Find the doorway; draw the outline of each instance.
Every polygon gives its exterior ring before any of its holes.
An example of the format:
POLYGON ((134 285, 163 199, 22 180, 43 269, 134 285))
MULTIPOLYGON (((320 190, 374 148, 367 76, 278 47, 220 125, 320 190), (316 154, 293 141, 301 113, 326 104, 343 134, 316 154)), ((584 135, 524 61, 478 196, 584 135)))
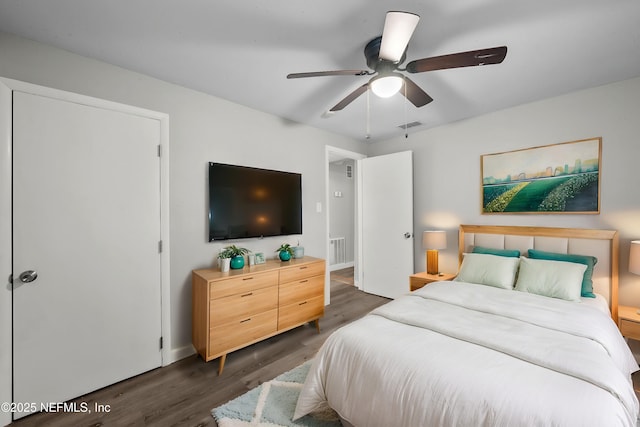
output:
POLYGON ((330 273, 327 278, 329 281, 333 277, 340 280, 336 283, 346 283, 360 288, 359 272, 360 273, 358 252, 360 235, 359 231, 360 223, 358 196, 359 180, 358 161, 367 157, 362 154, 341 149, 336 147, 326 146, 326 164, 327 190, 325 207, 327 205, 327 230, 328 234, 326 256, 330 273))
MULTIPOLYGON (((344 161, 350 159, 354 161, 353 176, 355 187, 353 233, 354 238, 353 277, 354 285, 360 290, 394 299, 408 290, 407 279, 413 272, 413 179, 412 152, 406 151, 372 157, 332 147, 326 147, 326 162, 327 192, 326 196, 327 216, 326 259, 330 261, 334 256, 332 244, 336 236, 332 236, 332 223, 338 221, 332 213, 331 202, 336 199, 336 190, 330 188, 329 171, 331 164, 340 164, 344 161), (389 252, 395 254, 399 260, 391 264, 386 263, 386 256, 389 252)), ((330 282, 327 276, 326 286, 327 304, 330 296, 330 282)))

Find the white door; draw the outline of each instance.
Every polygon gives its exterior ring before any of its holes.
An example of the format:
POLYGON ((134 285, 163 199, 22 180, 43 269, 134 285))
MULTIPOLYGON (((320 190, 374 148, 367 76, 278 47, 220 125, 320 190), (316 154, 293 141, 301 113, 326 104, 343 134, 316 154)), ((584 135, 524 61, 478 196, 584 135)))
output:
MULTIPOLYGON (((159 249, 160 231, 160 162, 157 149, 160 139, 160 125, 158 120, 104 108, 14 91, 13 107, 13 366, 14 402, 62 402, 157 367, 161 365, 161 269, 159 249)), ((29 413, 16 414, 17 419, 29 413)))
POLYGON ((360 160, 362 200, 362 237, 362 289, 366 292, 390 298, 396 298, 409 292, 408 278, 413 272, 413 187, 412 152, 408 151, 368 158, 360 160))

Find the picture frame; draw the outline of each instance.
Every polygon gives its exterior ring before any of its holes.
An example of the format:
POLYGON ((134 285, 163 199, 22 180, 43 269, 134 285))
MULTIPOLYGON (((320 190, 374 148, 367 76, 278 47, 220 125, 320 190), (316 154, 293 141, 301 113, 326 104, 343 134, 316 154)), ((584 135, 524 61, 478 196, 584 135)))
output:
POLYGON ((260 264, 264 264, 266 261, 264 254, 265 253, 259 252, 257 252, 253 255, 255 255, 255 263, 256 265, 260 264))
POLYGON ((481 214, 600 214, 600 182, 602 137, 593 138, 491 154, 481 155, 481 214))

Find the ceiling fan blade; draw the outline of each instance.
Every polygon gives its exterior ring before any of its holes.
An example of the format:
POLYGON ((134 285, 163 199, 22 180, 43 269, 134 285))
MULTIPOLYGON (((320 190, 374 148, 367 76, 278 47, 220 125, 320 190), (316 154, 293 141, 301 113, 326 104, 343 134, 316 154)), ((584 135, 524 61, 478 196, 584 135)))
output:
POLYGON ((433 101, 433 99, 422 89, 414 82, 408 78, 404 76, 404 84, 399 92, 404 96, 418 108, 423 106, 433 101))
POLYGON ((505 58, 507 51, 506 46, 463 52, 452 54, 421 59, 415 60, 407 64, 406 71, 410 73, 417 73, 436 70, 454 68, 484 65, 495 64, 501 63, 505 58))
POLYGON ((336 105, 330 109, 331 112, 340 111, 362 94, 368 90, 369 83, 366 83, 356 89, 348 95, 336 105))
POLYGON ((396 11, 389 11, 386 15, 381 44, 378 58, 397 63, 402 59, 410 39, 415 29, 420 18, 418 15, 412 13, 396 11))
POLYGON ((292 73, 287 75, 287 79, 302 78, 310 77, 331 76, 351 75, 358 76, 372 74, 368 71, 364 70, 337 70, 335 71, 326 71, 314 72, 292 73))

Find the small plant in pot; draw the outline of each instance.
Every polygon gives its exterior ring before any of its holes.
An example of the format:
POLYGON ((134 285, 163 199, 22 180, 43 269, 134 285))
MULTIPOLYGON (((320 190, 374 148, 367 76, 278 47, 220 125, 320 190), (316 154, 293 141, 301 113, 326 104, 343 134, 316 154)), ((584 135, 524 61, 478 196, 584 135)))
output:
POLYGON ((278 254, 281 261, 289 261, 293 255, 294 251, 290 244, 285 243, 280 246, 276 251, 278 254))
POLYGON ((221 271, 225 272, 229 271, 230 267, 230 261, 232 256, 230 252, 225 248, 221 250, 220 250, 218 254, 218 267, 219 267, 221 271))
POLYGON ((249 250, 245 248, 238 247, 235 245, 225 247, 221 254, 224 253, 226 257, 231 259, 230 264, 230 269, 241 269, 244 267, 245 263, 244 255, 248 254, 249 250))

